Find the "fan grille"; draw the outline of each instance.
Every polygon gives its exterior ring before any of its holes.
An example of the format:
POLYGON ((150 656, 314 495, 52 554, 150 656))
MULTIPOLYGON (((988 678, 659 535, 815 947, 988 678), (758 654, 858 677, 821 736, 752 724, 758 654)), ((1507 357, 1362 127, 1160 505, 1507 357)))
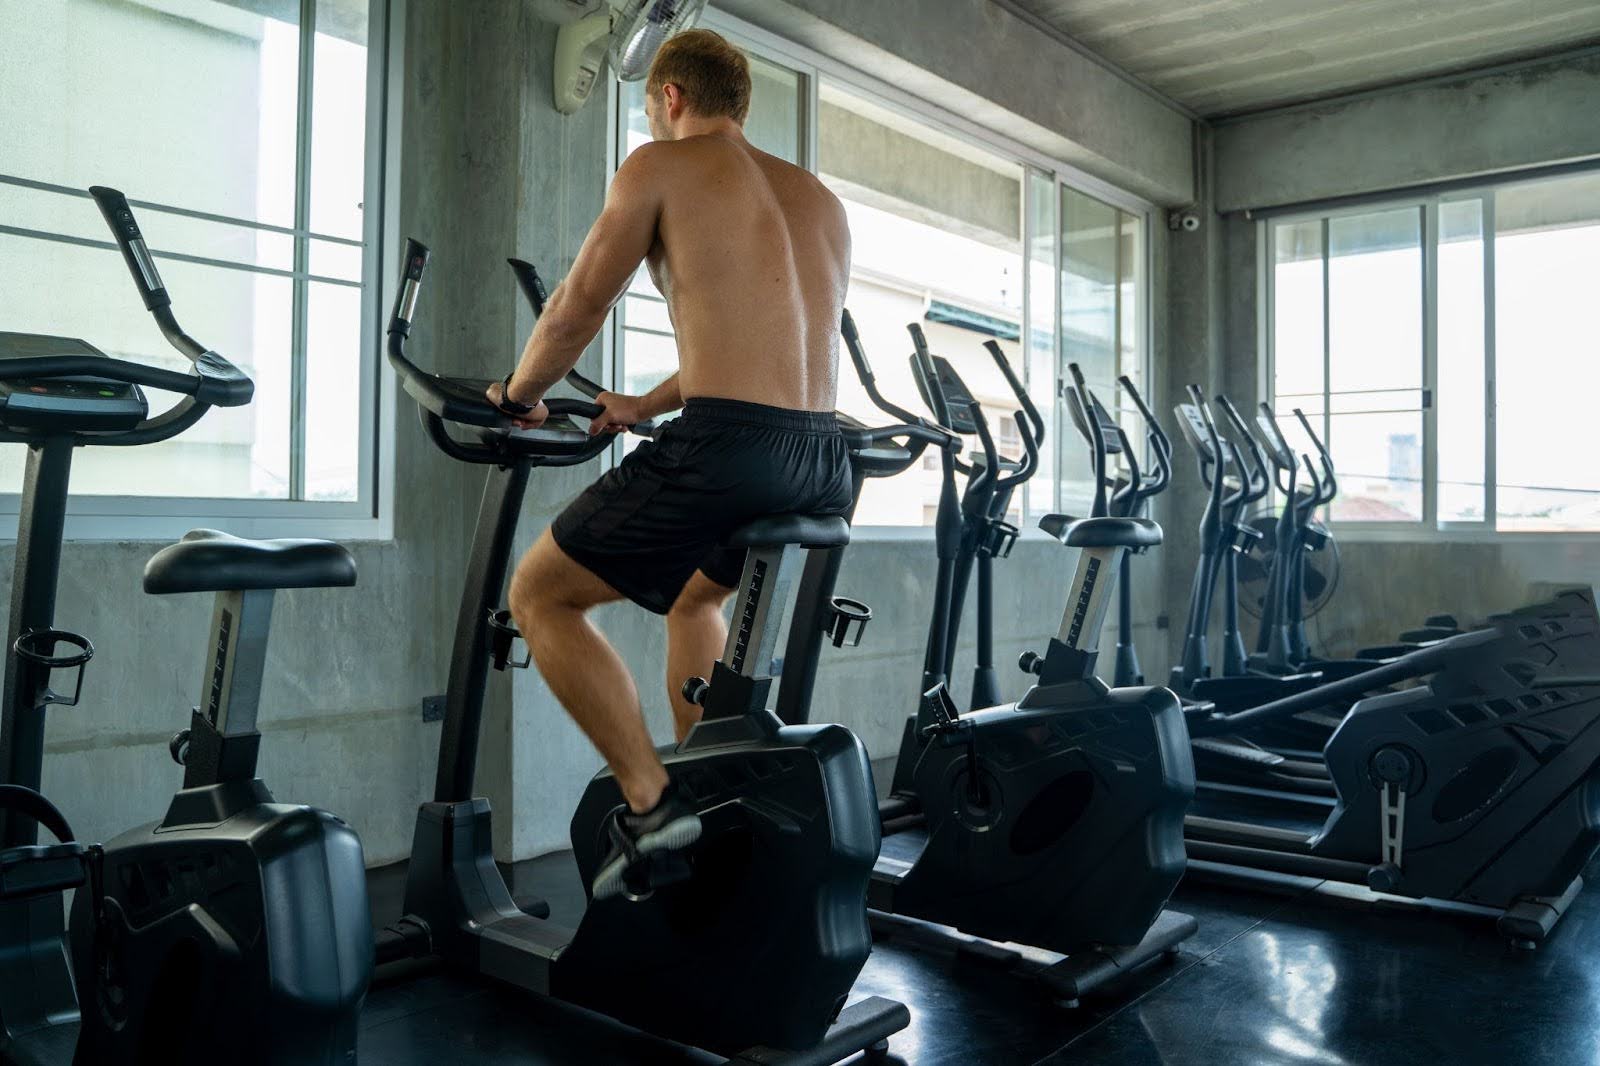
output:
POLYGON ((638 81, 646 76, 656 53, 666 39, 694 24, 704 7, 707 0, 634 0, 619 13, 609 55, 611 65, 618 78, 624 81, 638 81))

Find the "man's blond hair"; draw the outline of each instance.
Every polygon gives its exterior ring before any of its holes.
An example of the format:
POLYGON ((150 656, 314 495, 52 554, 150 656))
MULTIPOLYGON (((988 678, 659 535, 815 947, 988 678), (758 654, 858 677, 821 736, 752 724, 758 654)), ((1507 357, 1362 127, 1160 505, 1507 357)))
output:
POLYGON ((705 118, 730 117, 742 125, 749 112, 752 87, 749 63, 745 54, 720 35, 710 30, 694 29, 673 36, 662 45, 653 62, 646 83, 646 93, 656 97, 667 83, 678 86, 689 109, 705 118))

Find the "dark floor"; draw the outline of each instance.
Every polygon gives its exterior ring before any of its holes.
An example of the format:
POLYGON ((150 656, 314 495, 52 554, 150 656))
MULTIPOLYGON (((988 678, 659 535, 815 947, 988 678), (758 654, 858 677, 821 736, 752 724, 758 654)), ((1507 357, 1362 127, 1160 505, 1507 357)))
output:
MULTIPOLYGON (((856 986, 857 995, 884 995, 908 1004, 913 1024, 891 1041, 892 1061, 927 1066, 1082 1062, 1214 1066, 1237 1063, 1374 1064, 1571 1064, 1600 1062, 1600 865, 1599 860, 1589 870, 1591 884, 1547 943, 1534 953, 1507 948, 1486 920, 1378 910, 1300 888, 1277 896, 1185 882, 1174 905, 1200 919, 1200 929, 1175 965, 1158 965, 1074 1011, 1056 1007, 1030 982, 985 964, 879 943, 856 986)), ((361 1043, 361 1061, 384 1066, 580 1063, 586 1066, 694 1061, 631 1034, 512 992, 431 974, 371 992, 361 1043)), ((517 865, 515 892, 545 895, 557 920, 569 925, 582 910, 583 897, 570 856, 563 852, 517 865)), ((399 871, 388 870, 373 877, 379 920, 399 912, 399 871)))

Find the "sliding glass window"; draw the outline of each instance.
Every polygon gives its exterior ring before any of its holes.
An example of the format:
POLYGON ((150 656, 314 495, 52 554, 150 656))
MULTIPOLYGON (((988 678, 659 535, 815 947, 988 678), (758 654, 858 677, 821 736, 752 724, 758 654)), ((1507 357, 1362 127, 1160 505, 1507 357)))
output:
MULTIPOLYGON (((367 130, 376 100, 369 100, 369 0, 34 0, 5 7, 6 62, 0 65, 0 290, 7 294, 7 329, 82 337, 114 355, 175 367, 182 362, 163 342, 140 304, 85 187, 98 183, 121 188, 134 204, 186 329, 246 369, 256 381, 255 401, 245 408, 213 411, 189 433, 143 449, 88 449, 75 464, 74 493, 121 497, 230 498, 372 504, 377 361, 362 345, 369 222, 367 130)), ((0 490, 16 492, 21 482, 22 446, 0 446, 0 490)))
POLYGON ((1585 425, 1600 378, 1600 341, 1589 320, 1594 293, 1600 290, 1600 174, 1584 173, 1322 216, 1271 220, 1266 235, 1272 259, 1267 285, 1272 386, 1286 430, 1288 409, 1302 407, 1323 430, 1340 475, 1332 519, 1382 528, 1568 532, 1600 530, 1600 474, 1582 452, 1565 446, 1571 427, 1585 425))
MULTIPOLYGON (((1071 176, 864 77, 836 70, 781 43, 754 47, 732 30, 729 35, 750 53, 755 83, 747 133, 756 146, 811 169, 845 204, 852 234, 853 258, 847 302, 882 392, 905 408, 924 409, 911 371, 909 323, 920 325, 934 353, 950 361, 984 409, 1001 454, 1014 460, 1023 454, 1015 397, 986 349, 986 341, 998 344, 1047 422, 1039 470, 1012 502, 1011 522, 1023 523, 1063 505, 1062 471, 1079 486, 1087 480, 1086 447, 1062 415, 1059 385, 1065 359, 1080 358, 1109 403, 1118 372, 1144 383, 1147 348, 1144 215, 1129 202, 1118 207, 1071 187, 1071 176)), ((677 354, 665 303, 642 268, 626 292, 614 329, 615 380, 630 393, 644 392, 677 367, 677 354)), ((934 520, 939 486, 939 457, 927 455, 922 466, 864 493, 856 523, 861 526, 926 526, 934 520)), ((649 140, 642 83, 617 84, 617 158, 649 140)), ((841 362, 838 407, 871 423, 885 416, 872 404, 847 362, 841 362)))

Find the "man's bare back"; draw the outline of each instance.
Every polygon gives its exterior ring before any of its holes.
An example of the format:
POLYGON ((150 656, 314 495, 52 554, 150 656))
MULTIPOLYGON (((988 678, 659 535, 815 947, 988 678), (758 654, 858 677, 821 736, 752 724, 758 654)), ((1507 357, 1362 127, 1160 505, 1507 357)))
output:
POLYGON ((651 274, 666 299, 678 339, 681 396, 730 398, 801 410, 832 410, 836 399, 839 324, 848 278, 850 245, 844 208, 811 173, 740 141, 713 134, 648 145, 662 198, 656 238, 647 257, 651 274))

